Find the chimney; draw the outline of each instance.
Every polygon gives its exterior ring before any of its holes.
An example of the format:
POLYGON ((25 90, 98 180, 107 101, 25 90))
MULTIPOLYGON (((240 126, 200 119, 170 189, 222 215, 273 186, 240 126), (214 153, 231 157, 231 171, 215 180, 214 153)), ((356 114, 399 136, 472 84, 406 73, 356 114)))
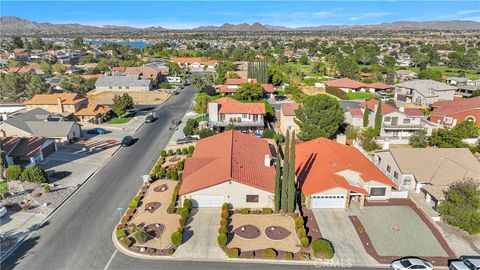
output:
POLYGON ((271 165, 271 159, 269 155, 267 154, 266 154, 264 159, 264 163, 265 167, 270 167, 271 165))
POLYGON ((346 135, 340 134, 339 133, 336 137, 336 142, 340 144, 346 145, 346 135))
POLYGON ((61 98, 59 96, 57 99, 57 104, 61 113, 64 113, 62 102, 61 98))
POLYGON ((399 107, 399 111, 401 112, 405 112, 405 108, 403 107, 399 107))

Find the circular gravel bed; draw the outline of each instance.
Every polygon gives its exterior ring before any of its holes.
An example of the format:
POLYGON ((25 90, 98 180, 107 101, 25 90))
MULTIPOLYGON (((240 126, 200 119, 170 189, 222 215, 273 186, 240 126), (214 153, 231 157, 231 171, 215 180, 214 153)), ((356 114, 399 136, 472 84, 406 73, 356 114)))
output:
POLYGON ((159 202, 151 202, 146 204, 144 209, 149 212, 152 213, 158 209, 161 205, 161 203, 159 202))
POLYGON ((279 226, 270 226, 265 229, 265 234, 269 239, 276 240, 281 240, 287 238, 291 233, 290 231, 283 227, 279 226))
POLYGON ((233 233, 238 236, 247 239, 254 239, 260 236, 260 231, 257 227, 253 225, 248 224, 246 225, 240 226, 233 230, 233 233))
POLYGON ((154 224, 150 224, 145 226, 144 228, 146 232, 147 233, 153 237, 156 238, 160 238, 160 237, 164 230, 164 225, 156 223, 154 224))
POLYGON ((168 190, 168 186, 165 184, 162 185, 154 188, 154 192, 164 192, 168 190))

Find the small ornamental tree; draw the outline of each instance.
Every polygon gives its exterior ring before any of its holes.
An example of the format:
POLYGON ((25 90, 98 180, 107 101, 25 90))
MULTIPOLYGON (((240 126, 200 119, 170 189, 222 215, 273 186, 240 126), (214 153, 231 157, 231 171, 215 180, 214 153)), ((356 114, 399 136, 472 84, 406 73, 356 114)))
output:
POLYGON ((428 144, 428 139, 426 136, 427 131, 423 129, 419 129, 412 134, 409 140, 409 144, 414 148, 425 148, 428 144))
POLYGON ((438 207, 442 219, 447 223, 462 229, 473 235, 480 233, 480 187, 479 183, 473 180, 463 180, 452 185, 447 191, 446 198, 438 207))
POLYGON ((222 248, 226 246, 227 242, 227 237, 226 233, 219 233, 218 238, 217 236, 217 241, 220 247, 222 247, 222 248))
POLYGON ((145 231, 143 227, 139 226, 137 226, 135 232, 133 236, 138 243, 143 244, 148 241, 149 237, 149 236, 145 231))
POLYGON ((276 160, 276 169, 275 180, 274 199, 275 211, 279 212, 278 211, 282 208, 280 208, 281 196, 281 161, 279 153, 277 151, 276 160))
POLYGON ((370 112, 368 108, 367 107, 366 105, 364 109, 363 120, 363 127, 367 127, 369 123, 369 112, 370 112))
POLYGON ((289 163, 288 165, 290 166, 289 171, 287 186, 288 190, 287 191, 288 195, 287 210, 288 212, 293 213, 295 209, 296 190, 295 181, 295 148, 296 144, 295 133, 293 131, 292 136, 290 154, 289 163))
POLYGON ((20 178, 22 174, 23 170, 21 166, 19 165, 13 165, 8 167, 7 167, 6 171, 6 175, 8 180, 20 180, 20 178))
POLYGON ((287 129, 285 148, 284 158, 283 169, 283 176, 281 179, 281 201, 280 199, 281 210, 286 211, 287 211, 288 205, 288 176, 288 172, 290 168, 289 163, 289 153, 290 137, 289 132, 287 129))
POLYGON ((48 176, 45 171, 35 166, 28 168, 24 170, 20 178, 21 182, 22 181, 37 183, 44 183, 48 182, 48 176))
POLYGON ((183 233, 182 233, 178 231, 174 231, 176 232, 172 233, 171 237, 171 241, 174 245, 178 246, 182 244, 183 240, 183 233))
POLYGON ((313 239, 311 246, 314 256, 318 258, 319 257, 326 258, 324 259, 329 259, 333 258, 334 254, 334 250, 333 247, 329 241, 325 239, 315 239, 314 241, 313 239))
POLYGON ((381 130, 382 118, 382 104, 380 99, 378 102, 375 118, 375 130, 377 131, 377 135, 379 135, 381 130))

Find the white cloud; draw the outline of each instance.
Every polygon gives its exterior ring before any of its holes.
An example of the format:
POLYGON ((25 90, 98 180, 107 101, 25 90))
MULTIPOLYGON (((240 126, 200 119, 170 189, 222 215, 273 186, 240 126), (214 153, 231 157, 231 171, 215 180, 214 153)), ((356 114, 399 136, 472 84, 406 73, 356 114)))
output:
POLYGON ((480 13, 480 9, 477 9, 473 10, 462 10, 457 12, 458 15, 465 15, 475 13, 480 13))
POLYGON ((368 13, 363 13, 362 16, 367 17, 380 17, 389 15, 392 13, 386 12, 372 12, 368 13))
POLYGON ((331 15, 331 13, 327 11, 319 11, 321 12, 317 12, 313 13, 313 15, 319 17, 323 17, 331 15))
POLYGON ((349 17, 348 19, 351 21, 356 21, 362 19, 362 17, 349 17))

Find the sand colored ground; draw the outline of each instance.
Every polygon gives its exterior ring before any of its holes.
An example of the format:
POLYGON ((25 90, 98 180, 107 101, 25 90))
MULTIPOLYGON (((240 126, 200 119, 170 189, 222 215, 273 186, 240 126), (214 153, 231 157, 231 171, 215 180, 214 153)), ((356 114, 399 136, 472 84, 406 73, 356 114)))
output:
POLYGON ((117 94, 122 94, 126 92, 131 96, 133 100, 136 105, 157 105, 162 103, 166 101, 171 95, 171 94, 167 92, 153 91, 109 91, 97 92, 94 90, 87 93, 90 103, 103 104, 113 104, 113 97, 117 94))

